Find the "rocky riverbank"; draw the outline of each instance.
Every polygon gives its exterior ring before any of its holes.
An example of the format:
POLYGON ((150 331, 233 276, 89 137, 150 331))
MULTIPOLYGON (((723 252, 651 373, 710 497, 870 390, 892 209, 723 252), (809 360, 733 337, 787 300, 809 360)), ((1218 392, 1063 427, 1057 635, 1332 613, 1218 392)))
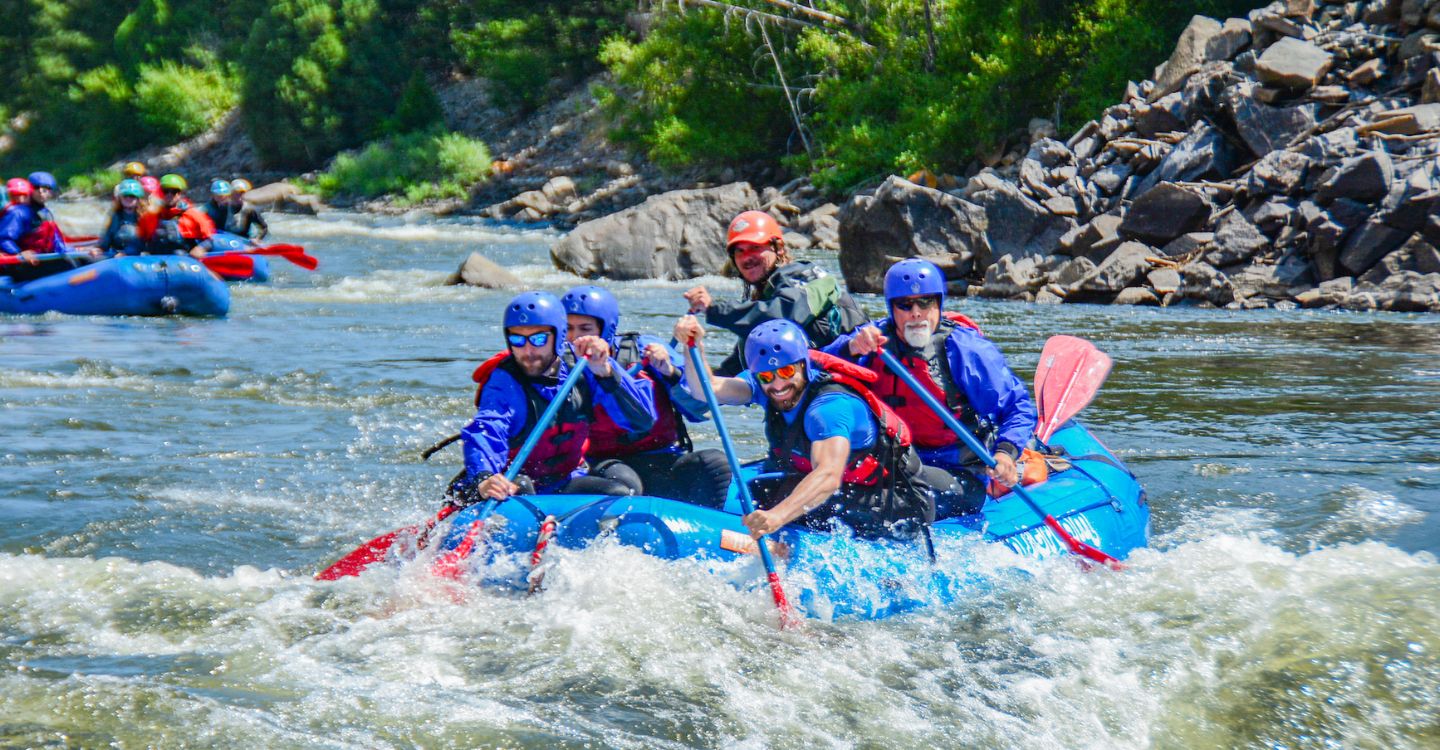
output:
POLYGON ((916 253, 933 257, 957 283, 982 296, 1052 303, 1191 304, 1238 309, 1305 306, 1440 312, 1440 47, 1440 0, 1383 0, 1343 3, 1289 0, 1270 4, 1241 19, 1194 18, 1155 78, 1129 86, 1125 99, 1063 141, 1038 138, 1023 159, 1008 169, 985 169, 956 190, 942 191, 891 178, 871 194, 854 197, 840 215, 841 265, 853 290, 876 291, 888 261, 916 253))

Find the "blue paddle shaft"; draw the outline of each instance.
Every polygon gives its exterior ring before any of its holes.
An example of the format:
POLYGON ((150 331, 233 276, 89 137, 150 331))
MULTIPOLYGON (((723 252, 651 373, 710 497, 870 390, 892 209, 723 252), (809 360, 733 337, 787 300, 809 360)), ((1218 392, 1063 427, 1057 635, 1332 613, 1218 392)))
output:
MULTIPOLYGON (((715 426, 730 465, 733 477, 733 481, 737 483, 742 511, 746 516, 755 511, 755 506, 749 487, 743 476, 742 468, 720 411, 719 404, 710 381, 709 372, 701 360, 698 347, 692 344, 688 348, 691 361, 705 394, 715 426)), ((762 540, 757 544, 766 572, 773 575, 776 569, 767 544, 762 540)))
POLYGON ((588 360, 578 357, 578 361, 558 390, 545 410, 537 420, 533 428, 505 471, 504 475, 506 479, 513 482, 518 475, 529 455, 538 443, 543 433, 548 427, 567 400, 570 392, 583 376, 588 360))
MULTIPOLYGON (((969 430, 964 427, 929 391, 924 388, 896 357, 882 347, 876 351, 887 366, 947 425, 986 466, 992 468, 996 466, 996 459, 969 430)), ((1017 481, 1010 489, 1041 517, 1047 515, 1039 505, 1017 481)))

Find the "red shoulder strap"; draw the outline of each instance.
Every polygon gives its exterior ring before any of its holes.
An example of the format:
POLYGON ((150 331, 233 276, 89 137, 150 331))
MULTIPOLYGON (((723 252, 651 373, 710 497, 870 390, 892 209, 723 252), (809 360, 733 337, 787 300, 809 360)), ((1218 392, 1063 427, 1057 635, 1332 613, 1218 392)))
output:
POLYGON ((496 354, 480 364, 472 374, 472 379, 477 385, 475 400, 477 408, 480 401, 480 393, 488 379, 504 360, 511 356, 508 349, 496 354))
POLYGON ((959 326, 971 329, 982 335, 984 335, 979 325, 967 316, 959 312, 947 311, 943 313, 945 319, 959 326))
MULTIPOLYGON (((847 386, 859 395, 879 421, 886 434, 897 441, 902 448, 910 446, 912 441, 909 425, 887 404, 880 400, 869 388, 869 383, 878 377, 873 371, 866 369, 862 371, 872 376, 871 381, 862 381, 842 372, 827 371, 832 381, 847 386)), ((853 367, 859 367, 848 362, 844 363, 853 367)))
POLYGON ((812 362, 820 369, 833 375, 842 375, 864 384, 877 382, 879 378, 878 374, 868 368, 863 367, 848 360, 816 350, 811 349, 809 353, 812 362))

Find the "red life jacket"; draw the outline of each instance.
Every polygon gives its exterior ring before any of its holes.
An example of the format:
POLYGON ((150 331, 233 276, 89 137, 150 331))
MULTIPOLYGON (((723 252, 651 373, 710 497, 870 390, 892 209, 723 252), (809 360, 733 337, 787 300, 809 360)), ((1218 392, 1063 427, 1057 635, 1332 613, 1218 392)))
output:
POLYGON ((804 415, 815 398, 825 393, 840 392, 859 397, 864 401, 880 427, 875 443, 866 448, 852 449, 846 470, 842 476, 842 484, 873 487, 890 475, 889 467, 898 464, 899 455, 911 447, 911 436, 909 428, 890 407, 877 398, 870 388, 876 377, 872 371, 842 359, 812 349, 810 355, 813 368, 809 374, 806 390, 801 400, 799 413, 793 422, 786 422, 782 413, 771 404, 766 405, 765 428, 770 447, 770 458, 776 468, 806 475, 813 469, 810 459, 811 442, 804 430, 804 415))
POLYGON ((19 238, 18 243, 22 250, 43 253, 54 252, 57 238, 63 236, 59 227, 55 220, 52 212, 47 208, 36 210, 32 207, 33 216, 29 230, 19 238))
MULTIPOLYGON (((593 404, 589 389, 582 383, 570 391, 567 400, 525 461, 521 471, 540 487, 565 479, 584 463, 593 416, 593 404)), ((517 436, 509 440, 509 456, 512 461, 525 439, 534 428, 537 419, 549 403, 511 358, 508 350, 496 354, 478 366, 471 378, 477 383, 475 402, 478 408, 484 387, 496 369, 502 368, 513 377, 527 398, 525 423, 517 436)))
MULTIPOLYGON (((889 340, 885 346, 935 399, 946 406, 960 423, 977 435, 982 433, 979 419, 963 390, 955 383, 946 354, 946 341, 957 327, 968 328, 980 333, 979 326, 961 313, 944 313, 927 349, 935 356, 929 361, 900 339, 894 329, 893 318, 882 330, 889 340)), ((869 363, 869 372, 876 376, 873 390, 913 429, 915 445, 922 448, 936 448, 952 446, 960 442, 959 438, 923 400, 914 396, 906 384, 888 368, 881 357, 872 356, 869 363)), ((962 464, 976 458, 964 449, 961 458, 962 464)))
MULTIPOLYGON (((642 366, 637 377, 650 382, 653 394, 656 419, 651 429, 645 432, 635 433, 622 429, 603 407, 597 404, 594 409, 594 421, 590 429, 590 444, 587 456, 597 460, 621 457, 666 449, 679 445, 687 452, 692 448, 683 420, 670 396, 668 387, 647 368, 642 366)), ((616 354, 616 361, 627 370, 642 359, 637 333, 621 334, 616 354)))

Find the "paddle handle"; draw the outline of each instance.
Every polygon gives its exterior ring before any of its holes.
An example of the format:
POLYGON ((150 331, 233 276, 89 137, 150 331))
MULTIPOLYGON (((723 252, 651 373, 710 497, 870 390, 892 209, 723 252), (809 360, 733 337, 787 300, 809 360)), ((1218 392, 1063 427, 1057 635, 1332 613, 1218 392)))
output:
MULTIPOLYGON (((993 468, 997 465, 993 454, 940 403, 930 392, 920 385, 913 375, 888 351, 881 347, 877 352, 888 368, 908 386, 966 445, 988 467, 993 468)), ((1100 550, 1077 540, 1059 524, 1058 520, 1044 510, 1023 487, 1019 480, 1010 489, 1059 536, 1073 554, 1112 566, 1119 565, 1115 558, 1100 550)))
MULTIPOLYGON (((756 509, 748 484, 744 479, 742 468, 720 410, 718 401, 709 378, 709 372, 702 361, 696 342, 692 339, 688 344, 688 354, 709 406, 711 415, 731 469, 733 480, 737 485, 743 514, 748 515, 756 509)), ((762 537, 756 542, 774 601, 781 614, 782 627, 790 627, 797 621, 785 593, 766 540, 762 537)))

